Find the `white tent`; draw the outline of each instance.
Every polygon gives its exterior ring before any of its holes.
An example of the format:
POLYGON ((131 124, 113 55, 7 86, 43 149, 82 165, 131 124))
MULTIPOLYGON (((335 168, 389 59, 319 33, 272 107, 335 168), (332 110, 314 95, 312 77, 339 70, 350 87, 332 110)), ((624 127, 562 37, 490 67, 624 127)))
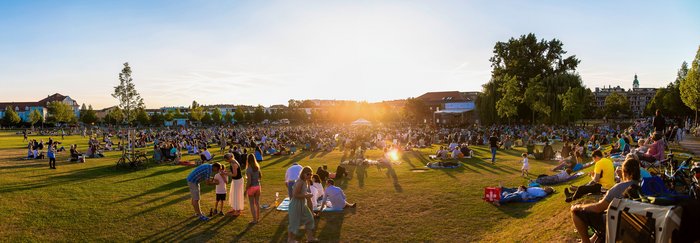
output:
POLYGON ((372 126, 372 123, 369 121, 361 118, 351 123, 352 126, 372 126))

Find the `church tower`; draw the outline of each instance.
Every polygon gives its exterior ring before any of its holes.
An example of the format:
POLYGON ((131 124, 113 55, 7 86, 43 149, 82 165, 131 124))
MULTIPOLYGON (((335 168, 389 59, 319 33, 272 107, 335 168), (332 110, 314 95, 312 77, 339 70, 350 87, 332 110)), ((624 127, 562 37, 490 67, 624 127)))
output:
POLYGON ((633 84, 633 88, 635 89, 639 88, 639 82, 636 74, 635 73, 633 84))

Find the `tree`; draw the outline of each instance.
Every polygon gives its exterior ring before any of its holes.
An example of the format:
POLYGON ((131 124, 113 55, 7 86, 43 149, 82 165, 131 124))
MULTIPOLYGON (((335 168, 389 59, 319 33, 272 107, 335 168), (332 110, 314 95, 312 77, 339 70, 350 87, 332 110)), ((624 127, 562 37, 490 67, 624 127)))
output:
POLYGON ((112 124, 116 125, 121 124, 125 121, 123 111, 118 107, 114 107, 114 108, 110 110, 108 114, 105 117, 104 121, 109 124, 112 124))
POLYGON ((135 112, 139 109, 144 108, 144 104, 143 100, 140 96, 136 89, 131 76, 132 72, 127 61, 127 63, 123 63, 124 67, 119 75, 119 85, 114 88, 114 93, 111 95, 119 100, 119 106, 124 112, 124 121, 129 124, 135 117, 135 112))
POLYGON ((516 38, 512 38, 505 42, 497 42, 493 50, 494 55, 490 59, 492 68, 492 76, 488 83, 482 86, 484 91, 477 98, 477 105, 480 117, 486 123, 497 123, 502 118, 534 119, 536 113, 545 114, 544 119, 553 123, 563 122, 561 113, 562 107, 558 96, 573 87, 582 87, 579 77, 574 72, 580 62, 575 56, 565 56, 562 42, 556 39, 549 40, 538 40, 533 33, 516 38))
POLYGON ((136 116, 136 120, 139 124, 143 125, 147 125, 150 123, 150 119, 148 115, 145 110, 146 109, 141 108, 137 110, 136 116))
POLYGON ((222 120, 222 114, 219 108, 214 107, 211 113, 211 116, 213 124, 217 124, 215 125, 221 124, 222 120))
POLYGON ((237 107, 235 112, 233 116, 234 116, 235 122, 238 123, 246 122, 246 117, 245 112, 240 106, 238 107, 237 107))
POLYGON ((264 108, 262 105, 258 105, 254 110, 253 117, 254 122, 258 123, 263 121, 265 118, 265 113, 264 108))
MULTIPOLYGON (((196 120, 194 121, 200 122, 205 115, 205 111, 204 111, 203 107, 199 106, 195 106, 197 107, 191 108, 190 113, 190 115, 191 119, 196 120)), ((196 104, 195 102, 192 103, 196 104)))
POLYGON ((79 117, 78 117, 81 122, 84 115, 87 111, 87 109, 85 104, 84 102, 81 106, 80 110, 79 111, 79 117))
POLYGON ((577 87, 575 88, 570 88, 564 93, 559 95, 558 97, 562 104, 562 113, 565 114, 565 121, 567 122, 571 121, 574 122, 583 118, 584 116, 584 111, 588 111, 586 110, 589 109, 590 99, 588 95, 589 89, 586 89, 577 87))
POLYGON ((34 124, 35 124, 40 121, 43 121, 43 116, 38 110, 35 109, 30 113, 29 117, 29 121, 33 129, 34 124))
POLYGON ((430 114, 431 110, 428 107, 422 100, 415 98, 407 98, 404 108, 404 112, 408 120, 417 123, 423 123, 423 119, 431 119, 430 114))
POLYGON ((175 117, 175 112, 173 110, 169 110, 164 116, 164 121, 172 121, 175 117))
POLYGON ((509 118, 514 117, 517 113, 517 107, 523 99, 519 94, 521 90, 517 80, 514 76, 507 76, 507 75, 503 77, 506 79, 502 86, 497 90, 504 95, 502 98, 496 102, 496 109, 499 117, 505 118, 509 118))
POLYGON ((69 123, 75 119, 75 115, 71 106, 62 102, 58 101, 49 102, 48 107, 48 114, 49 116, 47 120, 58 123, 69 123))
POLYGON ((234 118, 234 115, 229 111, 228 110, 224 116, 224 121, 227 123, 232 123, 234 118))
POLYGON ((629 102, 627 97, 616 92, 614 92, 606 97, 604 107, 605 112, 607 117, 613 117, 620 118, 621 115, 629 115, 630 111, 629 102))
POLYGON ((150 118, 150 124, 155 126, 159 126, 163 125, 165 119, 164 116, 157 112, 155 112, 150 118))
POLYGON ((684 79, 680 81, 680 85, 679 89, 683 103, 691 109, 695 111, 695 124, 698 124, 698 112, 700 109, 700 47, 699 47, 694 60, 692 61, 690 69, 684 79))
POLYGON ((83 113, 81 110, 80 118, 81 116, 80 121, 84 123, 85 124, 92 124, 98 121, 98 118, 95 111, 94 111, 92 106, 90 104, 87 109, 83 113))
POLYGON ((207 112, 206 114, 205 112, 201 120, 203 124, 207 124, 208 125, 213 123, 213 120, 211 115, 207 112))
POLYGON ((4 124, 8 126, 12 126, 17 124, 21 122, 21 118, 20 117, 14 109, 15 108, 11 106, 7 106, 5 109, 5 113, 3 119, 2 119, 4 124))

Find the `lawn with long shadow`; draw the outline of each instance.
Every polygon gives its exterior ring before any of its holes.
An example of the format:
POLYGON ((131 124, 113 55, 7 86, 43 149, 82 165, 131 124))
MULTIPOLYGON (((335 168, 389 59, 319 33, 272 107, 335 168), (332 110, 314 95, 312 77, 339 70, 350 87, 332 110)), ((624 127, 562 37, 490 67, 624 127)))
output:
MULTIPOLYGON (((86 163, 69 163, 67 152, 58 154, 57 170, 49 170, 47 160, 22 160, 27 153, 22 137, 10 132, 0 132, 0 239, 11 242, 22 241, 217 241, 277 242, 286 240, 288 219, 286 211, 262 210, 260 224, 247 225, 251 219, 247 201, 244 215, 237 217, 214 217, 210 222, 199 222, 194 218, 185 178, 194 167, 151 164, 142 170, 118 170, 114 167, 120 152, 107 152, 105 158, 88 159, 86 163)), ((456 169, 425 170, 425 163, 429 162, 428 155, 435 152, 436 147, 401 153, 400 164, 389 167, 347 167, 352 179, 340 182, 350 202, 358 202, 357 208, 340 213, 325 213, 317 223, 316 235, 323 241, 365 241, 388 242, 425 241, 452 242, 483 241, 525 241, 532 242, 573 240, 575 236, 568 212, 569 204, 564 202, 563 185, 556 187, 557 193, 537 203, 517 203, 496 207, 482 201, 484 187, 502 184, 512 186, 527 184, 527 180, 520 176, 520 154, 525 150, 519 147, 512 151, 499 151, 496 164, 491 163, 488 148, 477 145, 474 158, 460 160, 463 166, 456 169)), ((343 150, 329 152, 303 152, 289 156, 267 157, 262 162, 262 204, 273 204, 275 191, 285 195, 284 175, 286 168, 295 161, 314 169, 325 164, 333 171, 344 156, 343 150)), ((552 162, 531 160, 531 175, 551 174, 552 162)), ((214 203, 214 187, 202 185, 202 207, 207 213, 214 203)), ((64 140, 60 140, 67 149, 69 144, 78 144, 81 149, 86 148, 87 138, 69 136, 64 140)), ((380 150, 369 150, 366 155, 371 159, 378 159, 382 155, 380 150)), ((49 139, 45 136, 30 136, 30 139, 49 139)), ((583 183, 588 179, 582 178, 571 183, 583 183)), ((223 156, 217 154, 214 161, 219 162, 223 156)), ((193 160, 196 156, 185 156, 184 160, 193 160)))

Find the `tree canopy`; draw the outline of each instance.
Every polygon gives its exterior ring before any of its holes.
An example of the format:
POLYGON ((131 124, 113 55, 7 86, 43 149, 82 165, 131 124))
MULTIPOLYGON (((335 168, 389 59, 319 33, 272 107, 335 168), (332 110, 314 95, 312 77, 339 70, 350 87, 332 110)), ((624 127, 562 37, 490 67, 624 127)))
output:
POLYGON ((58 101, 49 102, 48 107, 48 116, 47 120, 58 123, 67 123, 71 122, 75 119, 75 115, 71 106, 62 102, 58 101))
POLYGON ((698 112, 700 109, 700 47, 699 47, 694 60, 691 63, 691 67, 684 79, 680 81, 679 90, 683 103, 691 109, 695 111, 695 123, 698 124, 698 112))
POLYGON ((21 122, 21 118, 20 117, 14 109, 15 108, 11 106, 7 106, 5 110, 5 113, 2 120, 4 124, 8 126, 12 126, 17 124, 21 122))
POLYGON ((126 123, 130 123, 135 119, 138 109, 144 108, 144 103, 133 82, 131 69, 128 62, 123 64, 124 66, 122 70, 119 74, 119 85, 114 88, 114 93, 111 95, 119 100, 119 108, 123 110, 123 118, 126 123))
MULTIPOLYGON (((493 51, 494 55, 490 58, 492 69, 491 80, 482 86, 484 91, 477 97, 476 103, 479 116, 485 124, 498 123, 515 119, 521 121, 525 120, 556 124, 563 124, 583 117, 562 112, 564 108, 563 102, 564 98, 577 99, 586 107, 592 107, 584 103, 591 102, 592 92, 583 86, 580 76, 574 72, 580 62, 575 55, 566 56, 567 52, 563 48, 563 43, 556 39, 548 40, 539 40, 532 33, 515 38, 511 38, 506 42, 497 42, 493 51), (575 90, 568 97, 560 96, 571 89, 575 90)), ((570 101, 569 109, 577 110, 570 101)))

